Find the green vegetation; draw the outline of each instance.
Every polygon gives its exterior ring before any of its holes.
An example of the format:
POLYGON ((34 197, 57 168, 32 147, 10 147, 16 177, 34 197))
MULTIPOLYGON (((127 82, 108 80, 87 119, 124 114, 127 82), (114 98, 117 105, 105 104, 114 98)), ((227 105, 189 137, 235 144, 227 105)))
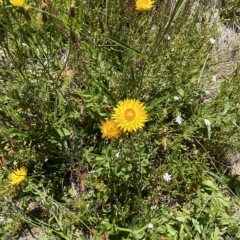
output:
MULTIPOLYGON (((0 237, 4 240, 10 238, 17 239, 23 231, 33 230, 42 236, 38 239, 90 239, 195 240, 240 239, 239 221, 234 215, 237 210, 240 193, 239 180, 228 172, 229 159, 240 149, 240 99, 239 56, 235 56, 235 68, 219 79, 218 70, 224 59, 214 57, 221 47, 217 43, 219 23, 214 17, 216 9, 205 1, 184 0, 170 1, 156 1, 150 11, 142 12, 135 10, 135 0, 91 1, 87 0, 72 2, 57 0, 29 1, 19 8, 5 0, 0 7, 0 155, 0 237), (148 119, 143 128, 133 132, 122 132, 119 138, 111 140, 102 137, 101 126, 104 121, 113 117, 114 110, 119 102, 126 99, 136 99, 145 105, 148 119), (18 184, 15 178, 9 179, 10 174, 22 167, 27 168, 27 177, 18 184)), ((237 6, 238 0, 232 1, 219 1, 220 13, 224 23, 232 24, 239 21, 237 6)))

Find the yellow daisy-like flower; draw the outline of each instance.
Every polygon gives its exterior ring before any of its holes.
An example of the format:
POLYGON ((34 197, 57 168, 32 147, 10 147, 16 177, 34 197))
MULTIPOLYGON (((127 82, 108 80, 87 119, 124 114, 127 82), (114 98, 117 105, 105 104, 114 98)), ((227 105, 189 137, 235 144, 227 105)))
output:
POLYGON ((125 100, 118 103, 116 108, 114 108, 114 118, 118 124, 118 127, 125 132, 131 132, 143 127, 148 117, 144 104, 139 101, 135 99, 125 99, 125 100))
POLYGON ((148 11, 153 8, 153 3, 154 5, 155 0, 136 0, 136 10, 141 11, 148 11))
POLYGON ((10 0, 10 2, 13 6, 18 7, 23 7, 23 6, 25 2, 25 0, 10 0))
POLYGON ((25 179, 27 175, 27 171, 25 167, 20 167, 22 168, 17 169, 11 173, 10 172, 9 179, 11 180, 11 184, 13 185, 17 185, 23 182, 25 179))
POLYGON ((117 123, 114 120, 110 119, 102 123, 101 127, 100 127, 103 139, 104 138, 105 138, 113 140, 119 138, 120 134, 120 130, 117 123))

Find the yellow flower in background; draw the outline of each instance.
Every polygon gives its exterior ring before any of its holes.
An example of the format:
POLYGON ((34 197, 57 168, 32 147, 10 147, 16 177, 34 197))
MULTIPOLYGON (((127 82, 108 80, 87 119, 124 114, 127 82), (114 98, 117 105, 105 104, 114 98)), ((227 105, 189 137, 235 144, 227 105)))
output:
POLYGON ((135 99, 125 99, 125 100, 118 103, 116 108, 114 108, 114 118, 118 124, 118 127, 125 132, 131 132, 143 127, 148 117, 144 104, 139 101, 135 99))
POLYGON ((105 138, 113 140, 119 138, 120 134, 120 128, 119 130, 118 125, 114 120, 110 119, 111 120, 105 120, 107 121, 103 122, 100 128, 101 129, 102 137, 105 138))
POLYGON ((10 3, 15 7, 23 7, 25 0, 10 0, 10 3))
POLYGON ((141 11, 148 11, 153 8, 153 3, 154 5, 155 0, 136 0, 136 10, 141 11))
POLYGON ((29 13, 30 9, 30 7, 28 6, 24 6, 23 8, 25 13, 29 13))
POLYGON ((25 2, 25 0, 10 0, 10 3, 15 7, 23 7, 23 6, 25 2))
POLYGON ((11 180, 11 184, 13 185, 17 185, 23 182, 25 179, 27 175, 27 171, 25 167, 20 167, 22 168, 17 169, 14 171, 9 175, 9 179, 11 180))

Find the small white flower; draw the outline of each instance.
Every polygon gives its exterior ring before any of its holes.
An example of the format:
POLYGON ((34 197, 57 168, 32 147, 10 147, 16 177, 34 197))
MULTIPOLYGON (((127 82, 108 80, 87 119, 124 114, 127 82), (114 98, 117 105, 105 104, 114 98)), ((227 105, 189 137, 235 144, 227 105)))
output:
POLYGON ((89 171, 88 170, 88 174, 94 174, 96 172, 93 170, 89 171))
POLYGON ((169 41, 171 40, 171 37, 167 34, 166 36, 165 34, 165 39, 169 41))
POLYGON ((211 124, 211 123, 208 119, 204 119, 204 122, 206 126, 210 126, 211 124))
POLYGON ((173 99, 177 101, 178 99, 179 101, 179 97, 178 96, 174 96, 173 99))
POLYGON ((153 210, 158 208, 158 206, 156 205, 152 205, 154 206, 151 206, 152 211, 153 210))
POLYGON ((179 116, 177 116, 175 122, 179 124, 182 124, 183 119, 179 116))
POLYGON ((216 40, 214 38, 210 38, 209 40, 211 44, 214 44, 216 40))
POLYGON ((166 172, 163 176, 163 179, 168 182, 171 180, 171 175, 167 173, 166 172))
POLYGON ((153 224, 151 223, 149 223, 147 227, 151 229, 153 228, 153 224))
POLYGON ((212 93, 210 91, 206 90, 204 91, 206 95, 210 95, 212 93))
POLYGON ((197 22, 196 25, 197 28, 201 27, 201 23, 199 22, 197 22))
POLYGON ((121 149, 115 154, 115 158, 120 158, 121 154, 121 149))
POLYGON ((217 78, 216 75, 213 75, 212 77, 212 81, 215 82, 216 82, 217 78))

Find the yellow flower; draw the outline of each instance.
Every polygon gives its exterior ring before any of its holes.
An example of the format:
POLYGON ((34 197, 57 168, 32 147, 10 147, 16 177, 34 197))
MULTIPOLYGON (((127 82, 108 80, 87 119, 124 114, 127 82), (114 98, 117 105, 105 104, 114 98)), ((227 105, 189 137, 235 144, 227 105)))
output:
POLYGON ((10 2, 13 6, 18 7, 23 7, 23 6, 25 2, 25 0, 10 0, 10 2))
POLYGON ((24 6, 23 8, 25 13, 29 13, 30 7, 28 6, 24 6))
POLYGON ((120 134, 120 128, 119 130, 118 125, 114 120, 110 119, 111 120, 105 120, 107 121, 103 122, 100 128, 101 129, 102 137, 104 137, 108 139, 112 139, 111 140, 119 138, 120 134))
POLYGON ((124 101, 120 101, 117 106, 114 110, 114 118, 118 124, 118 127, 125 132, 131 132, 143 127, 148 117, 144 104, 139 101, 135 99, 125 99, 124 101))
POLYGON ((155 1, 156 0, 136 0, 136 10, 141 11, 148 11, 152 8, 155 1))
POLYGON ((23 182, 25 179, 27 175, 27 171, 25 167, 20 167, 22 168, 17 169, 14 171, 9 175, 9 179, 11 180, 11 184, 13 185, 17 185, 23 182))

